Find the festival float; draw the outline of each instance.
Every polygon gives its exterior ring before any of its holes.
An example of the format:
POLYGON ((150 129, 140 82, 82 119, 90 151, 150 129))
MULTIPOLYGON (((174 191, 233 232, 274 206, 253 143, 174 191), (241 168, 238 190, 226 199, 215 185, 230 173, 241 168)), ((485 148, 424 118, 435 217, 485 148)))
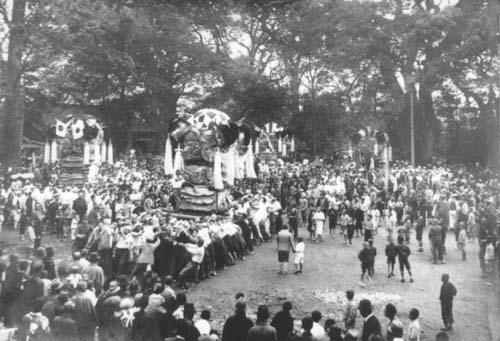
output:
POLYGON ((55 124, 48 127, 47 139, 44 149, 44 164, 59 164, 59 183, 63 185, 76 186, 80 186, 88 181, 89 166, 93 164, 97 166, 104 162, 113 162, 113 148, 111 141, 105 142, 103 126, 91 115, 80 114, 80 115, 67 115, 64 120, 56 120, 55 124))
POLYGON ((169 136, 166 141, 165 154, 165 174, 174 176, 174 180, 181 175, 183 179, 181 188, 176 191, 176 210, 185 212, 212 213, 226 213, 231 204, 230 193, 235 182, 245 179, 255 179, 253 148, 252 138, 258 135, 248 125, 232 122, 227 114, 215 109, 202 109, 191 115, 181 115, 172 120, 169 127, 169 136))

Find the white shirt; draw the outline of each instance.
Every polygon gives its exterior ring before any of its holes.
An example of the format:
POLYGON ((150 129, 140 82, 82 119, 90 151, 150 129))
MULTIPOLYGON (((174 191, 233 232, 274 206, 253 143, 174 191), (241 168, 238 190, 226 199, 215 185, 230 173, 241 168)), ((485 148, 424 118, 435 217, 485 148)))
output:
POLYGON ((311 330, 312 337, 316 339, 321 338, 325 336, 325 331, 323 327, 318 323, 317 322, 313 322, 313 326, 311 330))
POLYGON ((303 255, 305 250, 305 246, 304 242, 300 242, 296 244, 295 249, 297 255, 303 255))
POLYGON ((199 331, 200 335, 209 335, 211 330, 211 329, 210 325, 208 321, 204 319, 200 319, 194 323, 194 325, 197 329, 199 331))

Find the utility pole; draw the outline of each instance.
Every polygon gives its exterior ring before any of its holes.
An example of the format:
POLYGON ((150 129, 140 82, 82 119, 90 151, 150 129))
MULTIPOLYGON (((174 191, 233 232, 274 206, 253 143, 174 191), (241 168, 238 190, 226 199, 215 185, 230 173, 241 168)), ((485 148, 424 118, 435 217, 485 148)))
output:
MULTIPOLYGON (((497 108, 496 112, 497 120, 497 128, 498 148, 497 152, 498 168, 500 172, 500 99, 497 94, 497 108)), ((496 38, 497 50, 496 57, 499 58, 500 56, 500 10, 496 14, 496 38)), ((500 69, 497 65, 497 91, 500 91, 500 69)), ((497 11, 500 7, 497 2, 497 11)))
POLYGON ((410 127, 411 149, 411 163, 412 167, 415 167, 415 132, 414 111, 414 84, 412 83, 409 90, 410 92, 410 127))

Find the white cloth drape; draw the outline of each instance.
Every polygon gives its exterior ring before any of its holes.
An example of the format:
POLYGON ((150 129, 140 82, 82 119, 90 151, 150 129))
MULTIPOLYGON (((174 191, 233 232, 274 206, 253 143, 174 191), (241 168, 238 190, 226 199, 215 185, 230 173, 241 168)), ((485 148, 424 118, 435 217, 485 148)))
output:
POLYGON ((214 157, 214 188, 217 190, 223 190, 224 188, 222 177, 222 155, 220 151, 216 151, 214 157))
POLYGON ((51 163, 55 163, 58 159, 58 152, 57 147, 58 149, 57 142, 54 140, 53 139, 51 146, 51 155, 50 159, 51 163))
POLYGON ((239 154, 238 150, 234 150, 234 155, 235 173, 234 178, 237 179, 241 179, 245 176, 244 175, 242 171, 242 159, 239 154))
POLYGON ((111 165, 114 163, 113 146, 111 141, 110 141, 108 146, 107 153, 108 164, 112 164, 111 165))
POLYGON ((174 172, 177 172, 177 170, 182 171, 184 168, 184 164, 182 156, 182 150, 179 148, 177 148, 174 160, 174 172))
POLYGON ((173 163, 172 156, 172 146, 170 138, 170 136, 168 136, 166 140, 165 148, 164 165, 164 169, 165 175, 173 175, 174 173, 173 163))
POLYGON ((255 171, 254 164, 254 159, 252 150, 251 146, 251 142, 247 152, 247 156, 245 162, 245 169, 246 177, 249 178, 253 179, 257 178, 255 171))
POLYGON ((106 144, 103 140, 101 147, 101 153, 100 155, 102 163, 106 163, 107 161, 107 151, 106 144))
POLYGON ((50 145, 48 141, 47 140, 44 146, 44 164, 49 164, 50 162, 51 153, 50 150, 50 145))

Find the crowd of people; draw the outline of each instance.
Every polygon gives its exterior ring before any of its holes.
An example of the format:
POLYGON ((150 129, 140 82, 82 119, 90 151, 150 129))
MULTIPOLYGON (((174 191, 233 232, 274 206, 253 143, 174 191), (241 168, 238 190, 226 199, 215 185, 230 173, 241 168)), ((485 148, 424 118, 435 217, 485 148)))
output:
MULTIPOLYGON (((423 231, 427 229, 433 263, 444 263, 446 252, 444 245, 448 230, 453 230, 457 247, 466 261, 468 243, 478 239, 481 272, 485 276, 491 275, 498 252, 498 232, 499 182, 493 175, 477 169, 471 172, 461 168, 427 167, 412 168, 404 164, 394 164, 387 182, 384 175, 374 170, 358 170, 350 163, 316 166, 309 163, 260 163, 258 169, 259 180, 242 181, 232 190, 233 205, 226 215, 186 216, 173 213, 178 178, 164 177, 154 159, 146 163, 122 162, 103 168, 82 188, 64 187, 50 174, 27 181, 8 181, 2 189, 3 229, 18 231, 20 238, 28 238, 33 244, 33 255, 28 259, 12 254, 1 257, 0 317, 6 327, 18 327, 19 339, 68 339, 93 340, 97 333, 99 340, 157 340, 181 338, 187 340, 358 340, 402 340, 404 328, 412 341, 419 340, 418 309, 410 313, 411 325, 404 327, 396 317, 396 307, 387 305, 385 314, 391 321, 383 338, 379 323, 373 315, 370 301, 362 300, 354 306, 352 292, 348 292, 344 322, 329 320, 320 326, 321 312, 316 312, 303 319, 301 328, 296 328, 290 315, 291 303, 287 302, 269 325, 270 312, 266 306, 259 306, 255 323, 247 317, 244 295, 237 295, 234 315, 227 320, 222 331, 210 328, 210 311, 203 309, 198 317, 194 304, 188 302, 185 291, 191 284, 218 274, 219 270, 245 260, 259 244, 277 238, 281 274, 285 274, 290 250, 296 252, 295 262, 297 275, 303 272, 305 244, 298 232, 301 227, 306 228, 312 244, 323 242, 326 234, 333 238, 341 234, 344 247, 351 247, 354 236, 363 236, 365 242, 359 256, 362 271, 361 280, 372 281, 376 251, 372 241, 378 234, 387 239, 386 254, 389 278, 393 276, 395 263, 398 258, 402 282, 406 271, 412 281, 409 243, 412 230, 423 253, 423 231), (54 238, 71 243, 72 259, 56 260, 58 251, 44 241, 54 238), (359 333, 356 318, 364 321, 359 333)), ((444 275, 441 297, 444 330, 451 330, 453 322, 452 301, 457 292, 444 275)))

